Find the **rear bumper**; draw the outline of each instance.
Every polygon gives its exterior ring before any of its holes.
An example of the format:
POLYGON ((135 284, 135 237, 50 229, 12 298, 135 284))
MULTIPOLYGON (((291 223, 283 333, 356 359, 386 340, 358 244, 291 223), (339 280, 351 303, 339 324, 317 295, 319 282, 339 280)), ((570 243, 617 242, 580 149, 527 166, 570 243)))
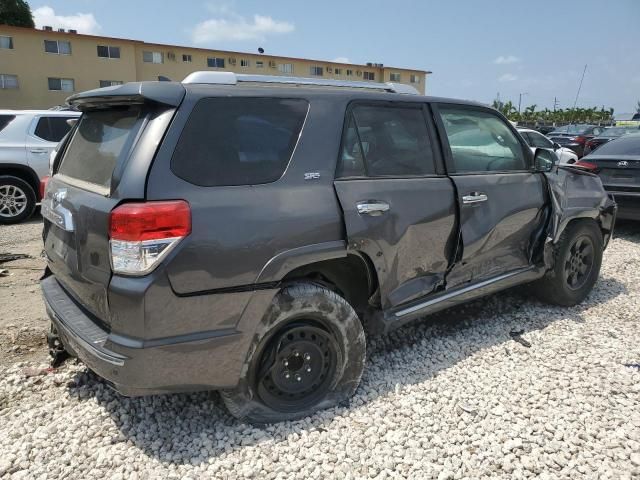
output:
POLYGON ((620 192, 608 190, 611 195, 613 195, 618 206, 617 218, 625 220, 640 220, 640 192, 636 193, 628 192, 620 192))
MULTIPOLYGON (((79 305, 71 297, 53 275, 40 281, 48 315, 56 328, 63 344, 70 353, 80 359, 92 370, 123 395, 130 396, 185 391, 207 390, 234 387, 239 380, 256 322, 251 321, 239 322, 238 327, 244 329, 246 333, 236 328, 230 328, 174 337, 148 340, 126 336, 107 330, 79 305)), ((245 310, 249 316, 269 304, 274 292, 266 291, 255 292, 255 297, 245 310)))

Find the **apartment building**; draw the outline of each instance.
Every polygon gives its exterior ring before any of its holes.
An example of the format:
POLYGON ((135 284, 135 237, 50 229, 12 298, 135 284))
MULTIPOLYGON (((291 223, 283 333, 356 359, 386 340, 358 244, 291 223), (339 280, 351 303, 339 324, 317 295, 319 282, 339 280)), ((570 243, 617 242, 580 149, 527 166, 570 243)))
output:
POLYGON ((378 82, 392 81, 413 86, 421 93, 425 94, 428 71, 390 67, 380 64, 369 63, 365 65, 339 63, 316 60, 284 57, 257 53, 236 52, 150 43, 136 40, 79 34, 74 30, 54 30, 49 27, 37 29, 0 25, 0 108, 47 108, 63 104, 66 98, 73 93, 131 81, 158 80, 160 76, 179 81, 194 71, 208 70, 241 73, 294 76, 378 82))

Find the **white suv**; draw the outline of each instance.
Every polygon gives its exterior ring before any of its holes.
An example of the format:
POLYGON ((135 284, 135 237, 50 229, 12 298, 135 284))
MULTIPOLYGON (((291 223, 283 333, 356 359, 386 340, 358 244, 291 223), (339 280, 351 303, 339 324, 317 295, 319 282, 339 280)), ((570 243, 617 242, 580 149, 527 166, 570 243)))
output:
POLYGON ((67 120, 79 118, 80 112, 45 110, 41 111, 27 110, 0 110, 0 224, 18 223, 30 217, 40 199, 39 185, 42 178, 49 174, 49 156, 58 143, 71 128, 67 120))

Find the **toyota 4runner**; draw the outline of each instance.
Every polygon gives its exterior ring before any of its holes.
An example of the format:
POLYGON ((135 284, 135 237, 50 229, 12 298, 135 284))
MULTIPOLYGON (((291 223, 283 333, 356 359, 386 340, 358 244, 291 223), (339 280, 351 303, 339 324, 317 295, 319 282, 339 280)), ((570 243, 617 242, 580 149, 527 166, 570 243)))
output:
POLYGON ((469 102, 420 96, 404 85, 196 72, 181 82, 132 83, 75 94, 68 101, 84 113, 57 153, 43 202, 44 240, 48 266, 41 284, 52 324, 50 347, 76 356, 124 396, 206 389, 219 390, 230 412, 239 418, 258 423, 300 418, 348 399, 357 389, 365 364, 366 332, 385 332, 433 312, 528 281, 543 299, 567 307, 584 300, 596 282, 604 249, 612 233, 617 208, 594 174, 556 164, 554 153, 540 148, 534 153, 508 121, 492 108, 469 102))

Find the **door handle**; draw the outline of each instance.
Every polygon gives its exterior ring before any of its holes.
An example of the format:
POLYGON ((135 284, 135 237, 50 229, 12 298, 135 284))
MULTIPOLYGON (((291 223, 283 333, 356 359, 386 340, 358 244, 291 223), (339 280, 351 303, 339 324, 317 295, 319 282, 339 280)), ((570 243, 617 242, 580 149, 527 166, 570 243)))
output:
POLYGON ((390 209, 390 205, 388 203, 381 201, 370 200, 357 203, 356 207, 359 214, 362 215, 379 216, 386 212, 390 209))
POLYGON ((48 152, 46 149, 31 149, 30 152, 36 154, 44 154, 48 152))
POLYGON ((488 196, 486 194, 478 192, 471 192, 471 193, 462 197, 463 203, 466 204, 472 204, 482 202, 484 202, 488 200, 488 196))

